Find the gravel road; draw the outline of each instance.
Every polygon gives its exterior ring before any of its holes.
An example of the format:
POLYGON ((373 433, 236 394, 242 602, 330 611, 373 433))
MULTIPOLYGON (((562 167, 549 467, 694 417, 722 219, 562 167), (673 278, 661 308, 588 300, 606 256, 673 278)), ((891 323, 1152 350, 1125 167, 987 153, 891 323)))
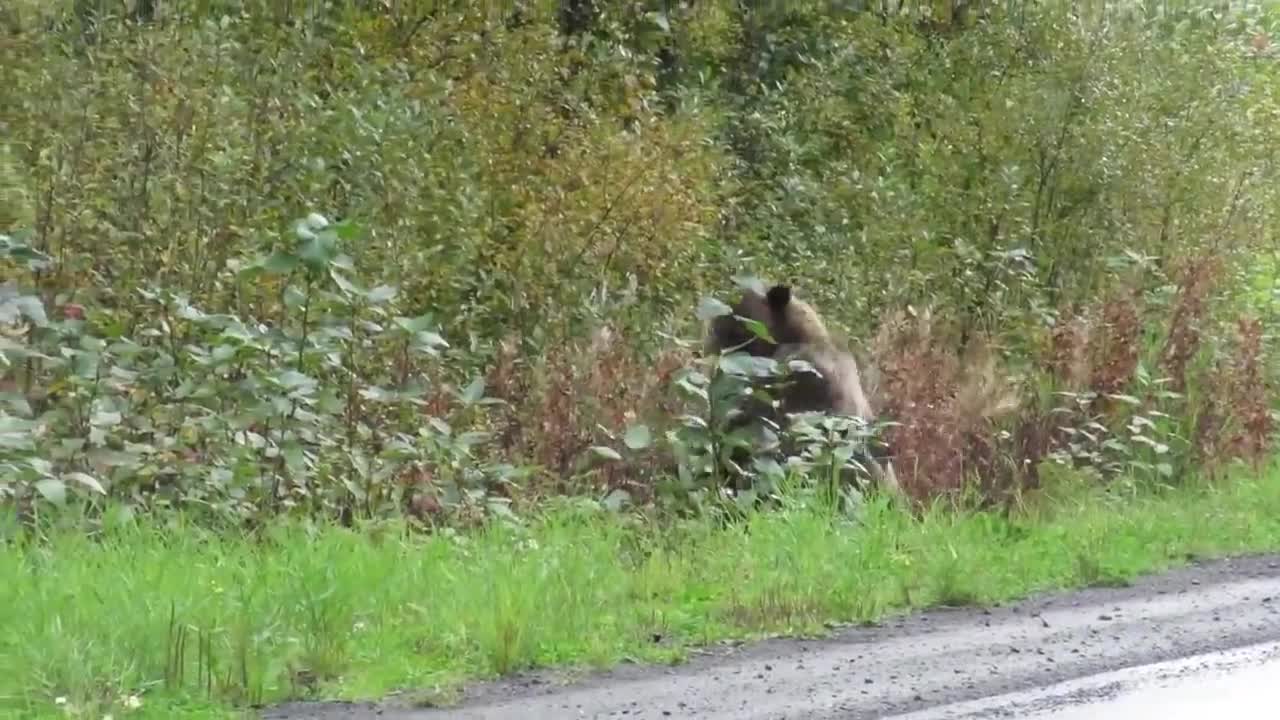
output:
POLYGON ((1101 588, 1042 596, 997 608, 942 609, 889 620, 878 626, 847 629, 820 640, 773 640, 743 646, 710 648, 679 667, 626 666, 572 681, 554 672, 531 673, 470 688, 460 704, 450 709, 419 709, 393 698, 381 703, 295 703, 270 708, 261 715, 264 720, 519 720, 539 718, 697 718, 701 720, 820 718, 885 718, 908 713, 944 717, 928 711, 996 695, 1014 694, 1103 672, 1280 640, 1280 556, 1258 556, 1208 562, 1140 580, 1126 588, 1101 588))

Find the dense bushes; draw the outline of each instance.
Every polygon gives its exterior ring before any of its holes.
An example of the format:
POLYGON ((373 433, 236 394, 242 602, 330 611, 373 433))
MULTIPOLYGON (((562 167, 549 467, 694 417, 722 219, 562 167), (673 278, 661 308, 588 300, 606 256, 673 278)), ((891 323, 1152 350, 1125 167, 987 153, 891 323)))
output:
POLYGON ((1257 460, 1269 450, 1271 417, 1267 381, 1279 99, 1269 17, 1193 12, 1079 17, 1070 9, 972 7, 939 15, 832 10, 827 3, 622 5, 568 22, 551 3, 439 6, 420 16, 362 3, 320 3, 300 17, 273 3, 241 10, 213 2, 121 16, 24 0, 0 17, 6 81, 0 88, 0 227, 15 284, 3 298, 3 492, 30 511, 72 487, 105 492, 139 506, 183 501, 245 517, 285 508, 338 513, 498 511, 549 492, 590 488, 645 500, 676 472, 656 447, 679 415, 691 357, 671 336, 693 339, 697 299, 741 273, 793 279, 865 350, 908 490, 923 499, 976 478, 992 500, 1034 484, 1042 460, 1062 458, 1107 474, 1143 472, 1168 480, 1237 455, 1257 460), (292 221, 315 211, 343 219, 335 225, 292 221))

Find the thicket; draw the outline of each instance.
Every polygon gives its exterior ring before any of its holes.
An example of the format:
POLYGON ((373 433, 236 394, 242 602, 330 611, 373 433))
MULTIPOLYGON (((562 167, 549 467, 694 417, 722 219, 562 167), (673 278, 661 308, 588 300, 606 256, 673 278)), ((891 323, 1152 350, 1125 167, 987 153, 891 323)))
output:
POLYGON ((1056 466, 1099 478, 1170 482, 1238 460, 1262 462, 1272 444, 1272 371, 1280 92, 1273 19, 1260 11, 1134 2, 1123 7, 962 2, 862 7, 814 2, 225 3, 16 1, 0 12, 0 268, 0 497, 10 518, 81 522, 82 513, 48 513, 53 505, 131 513, 178 506, 229 522, 256 522, 282 511, 353 518, 405 513, 428 524, 513 516, 550 494, 590 495, 609 505, 712 507, 731 473, 753 502, 786 482, 853 462, 836 420, 809 427, 796 459, 725 467, 724 402, 740 395, 750 365, 696 356, 699 321, 733 298, 735 275, 789 280, 855 341, 907 495, 923 503, 976 488, 982 502, 1011 502, 1056 466))

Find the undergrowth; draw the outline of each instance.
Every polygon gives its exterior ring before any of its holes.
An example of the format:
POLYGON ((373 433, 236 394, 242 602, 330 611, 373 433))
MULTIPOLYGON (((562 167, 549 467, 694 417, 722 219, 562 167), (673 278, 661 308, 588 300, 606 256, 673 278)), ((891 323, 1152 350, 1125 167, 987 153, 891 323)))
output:
MULTIPOLYGON (((721 295, 734 274, 788 279, 853 338, 908 497, 920 504, 976 485, 989 502, 1005 502, 1035 485, 1044 461, 1165 479, 1267 457, 1272 437, 1266 258, 1276 203, 1273 17, 1257 7, 1223 12, 1149 7, 1012 9, 992 3, 838 9, 822 2, 759 8, 743 3, 637 4, 568 16, 551 7, 440 6, 422 13, 396 4, 322 3, 307 11, 273 4, 73 4, 21 1, 0 16, 8 81, 0 91, 0 248, 6 281, 0 294, 0 498, 25 521, 58 506, 111 498, 140 513, 171 507, 255 526, 283 513, 353 519, 407 514, 425 527, 513 517, 554 494, 590 495, 610 505, 703 508, 729 479, 705 458, 732 440, 694 431, 713 411, 699 395, 698 373, 728 388, 694 350, 703 294, 721 295)), ((766 464, 730 472, 752 499, 771 494, 789 470, 766 464)), ((807 468, 845 455, 830 444, 795 456, 807 468)))

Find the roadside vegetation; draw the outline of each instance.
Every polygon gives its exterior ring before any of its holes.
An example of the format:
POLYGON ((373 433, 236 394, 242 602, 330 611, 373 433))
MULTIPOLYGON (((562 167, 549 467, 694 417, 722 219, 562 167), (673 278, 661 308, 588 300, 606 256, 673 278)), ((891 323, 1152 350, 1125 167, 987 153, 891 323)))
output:
POLYGON ((833 522, 829 508, 803 502, 752 515, 727 529, 695 521, 657 526, 583 504, 555 504, 517 524, 493 524, 478 532, 423 535, 392 521, 350 529, 289 519, 253 535, 214 531, 173 516, 165 526, 132 522, 91 538, 73 531, 58 532, 43 545, 0 557, 0 695, 0 709, 21 717, 235 717, 235 708, 295 698, 375 699, 396 691, 409 705, 444 706, 458 698, 462 682, 552 665, 583 672, 625 661, 676 662, 698 647, 726 640, 827 632, 832 623, 873 622, 915 607, 1003 602, 1038 592, 1079 586, 1124 585, 1139 574, 1175 567, 1191 559, 1280 548, 1280 479, 1274 469, 1259 479, 1246 474, 1220 485, 1194 481, 1166 491, 1102 489, 1076 482, 1055 483, 1017 513, 964 512, 940 504, 914 519, 880 501, 869 502, 854 518, 833 522))
POLYGON ((536 666, 677 658, 694 644, 764 632, 796 632, 930 604, 996 601, 1047 588, 1123 580, 1195 554, 1280 549, 1273 448, 1280 83, 1273 18, 1260 10, 1140 3, 1091 10, 969 1, 837 9, 825 3, 531 1, 506 4, 15 2, 0 10, 0 525, 0 623, 0 711, 88 717, 230 712, 258 703, 314 696, 374 697, 397 688, 446 698, 460 680, 536 666), (803 424, 782 452, 727 462, 740 438, 723 428, 757 365, 699 355, 700 327, 751 277, 790 281, 851 339, 883 425, 863 430, 837 417, 803 424), (890 445, 905 497, 882 498, 847 480, 869 432, 890 445))

